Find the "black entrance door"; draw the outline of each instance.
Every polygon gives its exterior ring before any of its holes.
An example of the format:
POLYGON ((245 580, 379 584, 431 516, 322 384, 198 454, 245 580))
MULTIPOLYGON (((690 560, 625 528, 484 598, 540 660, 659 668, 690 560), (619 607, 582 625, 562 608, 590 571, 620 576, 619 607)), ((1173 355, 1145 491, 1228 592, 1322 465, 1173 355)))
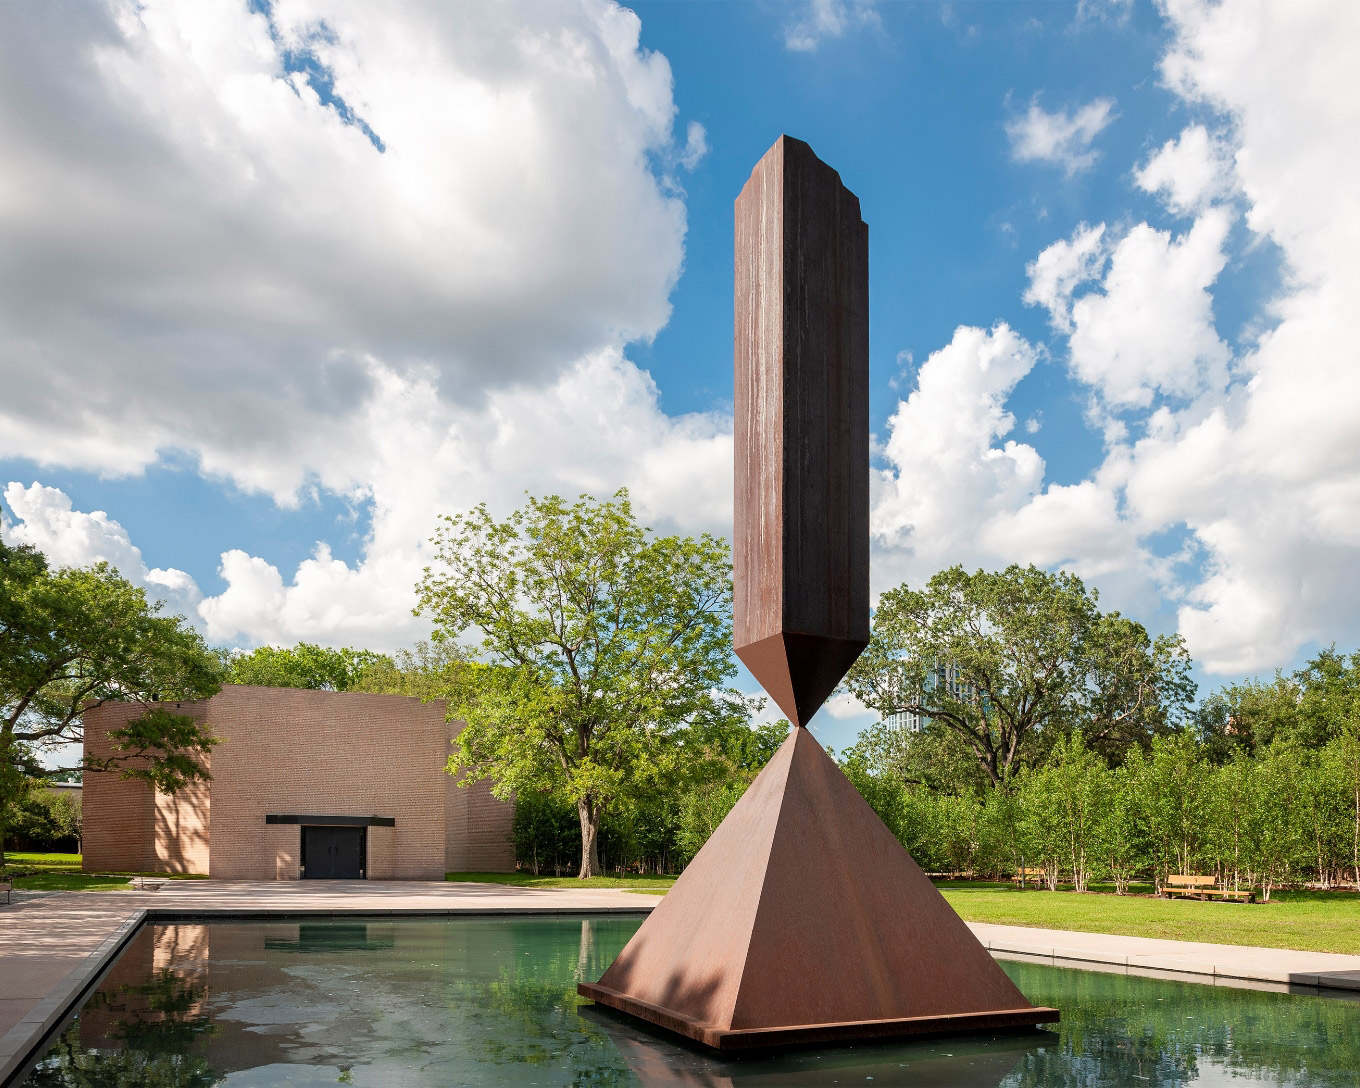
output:
POLYGON ((333 826, 303 826, 303 862, 305 879, 359 879, 363 877, 366 831, 365 827, 333 826))

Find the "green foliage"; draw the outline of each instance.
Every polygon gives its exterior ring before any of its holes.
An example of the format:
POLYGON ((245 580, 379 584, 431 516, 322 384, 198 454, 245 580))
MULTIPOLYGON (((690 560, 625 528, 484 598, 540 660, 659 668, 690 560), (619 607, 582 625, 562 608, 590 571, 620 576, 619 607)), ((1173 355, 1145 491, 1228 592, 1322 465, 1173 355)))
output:
POLYGON ((1177 722, 1187 709, 1195 688, 1189 679, 1189 658, 1178 635, 1150 638, 1141 625, 1116 613, 1100 613, 1095 594, 1073 575, 1012 566, 1001 572, 968 573, 958 566, 935 575, 922 591, 901 586, 881 596, 870 645, 849 672, 847 686, 862 702, 885 716, 902 711, 924 715, 963 738, 990 784, 1000 787, 1021 767, 1031 749, 1052 744, 1065 731, 1081 730, 1088 746, 1114 761, 1177 722))
POLYGON ((46 749, 83 740, 82 715, 87 708, 115 699, 141 704, 146 713, 114 735, 114 751, 106 758, 84 760, 86 771, 116 771, 125 777, 141 777, 169 793, 189 781, 209 777, 200 760, 214 742, 197 722, 169 710, 168 702, 206 698, 220 689, 221 663, 182 617, 161 615, 159 603, 149 603, 144 593, 103 562, 87 569, 50 569, 42 554, 28 547, 12 548, 0 542, 0 792, 0 828, 9 817, 18 798, 18 778, 35 772, 38 757, 46 749))
POLYGON ((401 649, 393 656, 377 655, 359 671, 353 690, 420 698, 426 700, 441 698, 443 694, 457 685, 459 672, 468 662, 467 651, 460 645, 451 641, 433 643, 421 640, 411 649, 401 649))
POLYGON ((608 501, 535 498, 501 522, 482 507, 446 518, 436 536, 437 560, 419 584, 420 611, 433 617, 436 644, 454 643, 470 630, 480 633, 479 663, 458 669, 448 690, 451 714, 466 721, 448 768, 467 772, 467 781, 491 777, 498 795, 552 792, 575 805, 582 832, 582 878, 597 872, 599 823, 607 812, 645 803, 686 773, 681 746, 689 726, 743 722, 751 709, 740 695, 721 686, 735 671, 730 645, 731 577, 727 545, 714 537, 653 536, 636 521, 625 491, 608 501))
POLYGON ((1114 792, 1113 776, 1105 763, 1086 746, 1079 733, 1062 738, 1047 765, 1021 775, 1017 783, 1021 835, 1030 855, 1044 870, 1050 890, 1056 890, 1060 872, 1066 870, 1076 891, 1086 891, 1093 876, 1103 870, 1106 859, 1105 841, 1108 834, 1106 824, 1114 792))
POLYGON ((31 848, 41 850, 55 850, 62 846, 75 844, 78 848, 83 829, 81 799, 79 791, 47 789, 43 782, 36 782, 26 789, 14 809, 7 832, 12 838, 21 840, 31 848))
POLYGON ((392 658, 375 652, 347 647, 338 649, 302 642, 293 647, 262 646, 248 653, 227 657, 227 682, 234 684, 337 691, 361 690, 367 672, 386 676, 386 670, 396 668, 392 658))
POLYGON ((679 858, 684 864, 692 860, 743 795, 748 785, 744 781, 717 782, 689 791, 682 797, 679 805, 676 844, 679 858))
MULTIPOLYGON (((788 734, 788 722, 782 721, 753 729, 737 722, 724 726, 711 722, 685 728, 676 746, 682 754, 680 773, 666 780, 662 788, 630 798, 604 814, 598 834, 602 868, 657 874, 679 871, 693 858, 788 734)), ((518 865, 537 874, 550 871, 556 874, 577 871, 581 854, 581 828, 573 805, 555 792, 542 792, 517 795, 514 835, 518 865)))
POLYGON ((1157 885, 1161 887, 1167 875, 1196 873, 1197 858, 1201 857, 1209 809, 1210 769, 1192 733, 1186 731, 1154 739, 1150 758, 1138 760, 1134 777, 1148 835, 1150 860, 1157 885))
POLYGON ((579 823, 574 807, 553 793, 530 791, 516 797, 512 831, 517 863, 537 876, 549 871, 556 875, 573 870, 579 862, 581 841, 579 823))

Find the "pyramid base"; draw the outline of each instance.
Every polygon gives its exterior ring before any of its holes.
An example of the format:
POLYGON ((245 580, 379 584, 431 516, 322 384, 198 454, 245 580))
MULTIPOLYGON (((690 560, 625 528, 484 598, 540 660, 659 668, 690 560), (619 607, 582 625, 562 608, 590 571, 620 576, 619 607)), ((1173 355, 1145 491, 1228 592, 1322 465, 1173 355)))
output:
POLYGON ((974 1013, 928 1016, 897 1019, 794 1025, 745 1029, 720 1029, 597 984, 582 983, 576 988, 581 996, 661 1028, 721 1051, 752 1050, 830 1042, 848 1042, 920 1036, 951 1035, 1031 1027, 1059 1021, 1059 1011, 1053 1008, 1035 1007, 974 1013))

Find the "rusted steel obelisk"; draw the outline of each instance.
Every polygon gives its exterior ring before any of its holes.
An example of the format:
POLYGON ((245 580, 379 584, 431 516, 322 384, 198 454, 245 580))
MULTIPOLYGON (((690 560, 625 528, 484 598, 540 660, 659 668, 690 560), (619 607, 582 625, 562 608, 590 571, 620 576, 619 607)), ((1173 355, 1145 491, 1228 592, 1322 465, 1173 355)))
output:
POLYGON ((737 653, 795 725, 786 741, 597 984, 580 984, 583 996, 714 1047, 727 1050, 895 1036, 1024 1027, 1058 1019, 1057 1011, 1030 1005, 805 727, 869 640, 867 231, 855 197, 805 143, 783 136, 760 160, 736 202, 734 640, 737 653))

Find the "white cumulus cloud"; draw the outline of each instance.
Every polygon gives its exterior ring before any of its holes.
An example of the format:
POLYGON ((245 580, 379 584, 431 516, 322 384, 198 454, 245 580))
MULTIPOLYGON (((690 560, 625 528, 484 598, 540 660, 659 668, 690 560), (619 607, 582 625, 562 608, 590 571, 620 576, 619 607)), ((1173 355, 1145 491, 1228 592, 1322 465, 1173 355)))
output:
POLYGON ((1035 99, 1024 114, 1010 118, 1006 124, 1013 159, 1022 162, 1046 162, 1058 165, 1070 176, 1094 166, 1098 153, 1092 146, 1094 140, 1115 118, 1113 98, 1102 97, 1074 110, 1045 111, 1035 99))
POLYGON ((105 561, 133 584, 144 588, 150 601, 161 601, 169 614, 180 614, 196 620, 202 595, 190 574, 174 568, 148 568, 138 547, 133 544, 125 528, 104 511, 76 512, 69 497, 60 490, 35 483, 27 487, 11 480, 3 492, 5 510, 0 521, 0 530, 10 545, 29 545, 43 552, 53 567, 84 567, 105 561))
POLYGON ((665 57, 640 47, 638 17, 608 0, 502 5, 415 3, 389 9, 348 1, 278 0, 261 13, 243 2, 106 1, 59 8, 9 4, 0 9, 0 249, 0 385, 0 454, 103 471, 134 472, 170 449, 188 451, 206 471, 288 501, 310 475, 337 489, 364 485, 362 475, 344 480, 329 466, 350 459, 357 426, 378 391, 377 372, 435 374, 435 395, 450 402, 477 403, 491 388, 552 380, 585 356, 652 336, 669 319, 669 294, 682 265, 686 213, 663 164, 697 165, 707 144, 701 125, 675 140, 671 72, 665 57))
POLYGON ((1134 173, 1137 186, 1150 193, 1160 194, 1167 208, 1175 214, 1186 215, 1201 211, 1208 203, 1222 194, 1227 184, 1230 165, 1226 160, 1225 150, 1201 123, 1186 127, 1176 139, 1168 142, 1134 173))

